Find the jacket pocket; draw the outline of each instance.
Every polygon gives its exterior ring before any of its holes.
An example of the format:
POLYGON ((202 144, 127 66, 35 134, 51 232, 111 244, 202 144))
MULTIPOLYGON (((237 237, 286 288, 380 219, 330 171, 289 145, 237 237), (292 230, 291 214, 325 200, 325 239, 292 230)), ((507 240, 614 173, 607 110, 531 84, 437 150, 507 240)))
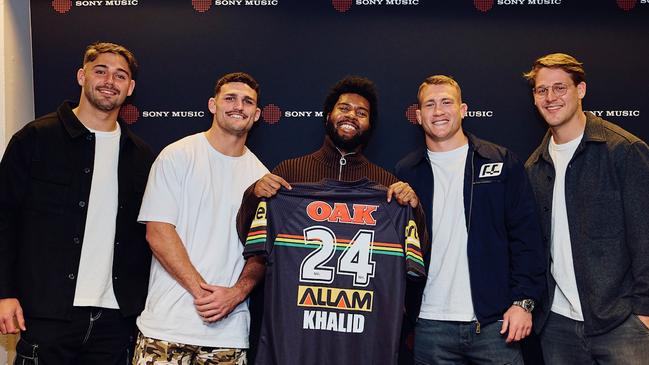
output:
POLYGON ((14 364, 17 365, 38 365, 39 361, 38 356, 38 345, 31 344, 21 338, 18 342, 16 346, 16 358, 14 364))
POLYGON ((493 215, 500 217, 504 212, 505 182, 501 179, 483 179, 473 183, 472 190, 472 198, 473 218, 479 217, 484 218, 493 215))
POLYGON ((63 214, 69 192, 71 180, 71 175, 66 171, 47 166, 44 162, 33 162, 30 171, 30 180, 31 185, 28 205, 27 208, 31 210, 59 214, 63 214))
POLYGON ((476 181, 473 182, 474 185, 489 184, 498 183, 502 183, 505 181, 499 178, 490 178, 488 179, 480 179, 476 181))
POLYGON ((647 327, 647 325, 639 319, 638 315, 632 313, 631 316, 638 326, 638 327, 644 334, 649 335, 649 327, 647 327))
POLYGON ((624 229, 623 209, 622 206, 621 195, 619 191, 604 191, 591 195, 585 197, 583 210, 580 210, 577 214, 579 220, 583 219, 584 226, 586 230, 585 232, 588 237, 595 239, 620 237, 623 233, 624 229))

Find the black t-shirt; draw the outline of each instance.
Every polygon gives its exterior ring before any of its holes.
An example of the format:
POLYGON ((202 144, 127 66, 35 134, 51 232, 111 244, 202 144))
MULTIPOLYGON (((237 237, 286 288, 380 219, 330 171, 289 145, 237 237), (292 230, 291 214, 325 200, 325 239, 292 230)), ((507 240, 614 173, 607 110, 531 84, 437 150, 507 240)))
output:
POLYGON ((409 206, 401 206, 395 202, 386 203, 386 188, 368 180, 349 182, 324 180, 320 183, 292 184, 293 190, 282 189, 275 197, 259 204, 246 243, 243 256, 264 255, 267 261, 264 314, 256 360, 256 364, 350 364, 392 364, 397 362, 398 344, 402 321, 403 305, 407 274, 419 278, 426 277, 413 211, 409 206))

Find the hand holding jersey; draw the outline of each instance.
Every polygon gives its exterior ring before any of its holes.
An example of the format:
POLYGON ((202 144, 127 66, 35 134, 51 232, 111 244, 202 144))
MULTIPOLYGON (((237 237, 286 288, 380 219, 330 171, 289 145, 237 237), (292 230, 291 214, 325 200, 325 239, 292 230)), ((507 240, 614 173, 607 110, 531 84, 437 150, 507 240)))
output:
POLYGON ((393 197, 400 205, 409 205, 413 208, 417 207, 419 203, 419 200, 415 192, 409 184, 405 182, 399 181, 389 186, 387 194, 387 202, 391 202, 393 197))
POLYGON ((275 175, 271 173, 267 173, 260 179, 255 183, 254 190, 254 195, 258 198, 269 198, 277 194, 277 193, 282 186, 289 190, 292 189, 291 185, 287 182, 282 177, 275 175))
POLYGON ((412 209, 385 201, 386 188, 366 180, 352 182, 324 181, 317 184, 294 184, 292 190, 280 189, 278 195, 259 204, 246 243, 244 256, 262 255, 267 261, 264 318, 257 356, 257 362, 274 364, 297 363, 319 364, 396 363, 406 280, 406 276, 425 277, 422 255, 412 209))
MULTIPOLYGON (((290 184, 280 176, 268 173, 256 182, 254 188, 254 193, 257 198, 269 198, 277 194, 277 193, 281 187, 291 190, 292 188, 290 184)), ((413 208, 417 207, 419 203, 419 200, 415 192, 409 184, 401 181, 399 181, 390 185, 387 192, 387 202, 390 202, 393 198, 401 205, 409 205, 413 208)))

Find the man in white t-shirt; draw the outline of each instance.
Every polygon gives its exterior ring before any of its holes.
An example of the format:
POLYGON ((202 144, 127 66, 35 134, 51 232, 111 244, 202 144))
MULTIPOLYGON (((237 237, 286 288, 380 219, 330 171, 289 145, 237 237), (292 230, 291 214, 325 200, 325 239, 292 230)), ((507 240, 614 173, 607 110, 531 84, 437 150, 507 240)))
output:
POLYGON ((556 53, 538 58, 529 72, 524 75, 531 85, 537 110, 550 127, 540 145, 527 161, 526 166, 538 203, 548 257, 548 294, 543 300, 535 317, 535 326, 540 335, 544 360, 549 364, 646 364, 649 360, 649 220, 648 210, 649 202, 649 148, 645 142, 625 130, 581 109, 586 92, 585 74, 582 63, 568 54, 556 53))
POLYGON ((544 266, 539 222, 531 188, 522 164, 509 150, 466 133, 461 126, 468 107, 462 102, 460 86, 449 76, 437 75, 426 78, 418 90, 419 109, 415 113, 425 135, 425 146, 402 159, 395 169, 397 177, 409 183, 416 191, 425 210, 431 235, 431 249, 425 260, 429 268, 426 284, 408 295, 408 300, 415 298, 415 304, 408 306, 416 320, 414 343, 415 364, 523 364, 519 342, 531 333, 533 304, 539 300, 544 289, 544 266))
POLYGON ((147 238, 154 254, 147 300, 144 310, 136 322, 141 333, 138 337, 133 364, 166 364, 170 362, 245 364, 250 316, 245 299, 263 275, 264 263, 258 258, 242 259, 243 244, 238 239, 235 223, 236 217, 244 189, 269 171, 245 145, 248 132, 261 113, 257 105, 259 89, 257 82, 246 73, 232 73, 224 76, 216 82, 215 92, 208 105, 213 115, 212 127, 207 131, 186 137, 166 147, 157 158, 152 168, 138 219, 147 225, 147 238))
POLYGON ((82 67, 77 72, 77 81, 82 89, 78 104, 66 101, 55 111, 29 123, 12 137, 0 165, 0 334, 20 332, 21 336, 16 349, 16 364, 123 364, 131 358, 135 334, 135 319, 144 306, 152 253, 145 239, 145 230, 136 220, 148 174, 154 155, 149 146, 136 136, 125 123, 118 118, 120 107, 134 90, 138 65, 132 53, 120 44, 99 42, 87 46, 82 67))

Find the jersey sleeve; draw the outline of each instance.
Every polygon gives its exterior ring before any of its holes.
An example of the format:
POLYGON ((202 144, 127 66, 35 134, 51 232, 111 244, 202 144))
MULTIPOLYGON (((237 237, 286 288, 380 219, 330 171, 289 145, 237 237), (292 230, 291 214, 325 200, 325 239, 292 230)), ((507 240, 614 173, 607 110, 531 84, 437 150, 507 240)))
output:
POLYGON ((270 228, 269 221, 268 203, 264 198, 258 205, 254 213, 253 219, 248 233, 246 237, 245 245, 243 255, 246 258, 253 256, 260 255, 265 257, 270 254, 272 239, 272 235, 269 231, 270 228))
POLYGON ((406 271, 408 275, 417 278, 425 278, 426 274, 421 245, 419 237, 418 228, 413 216, 412 209, 408 207, 407 221, 404 232, 404 248, 406 255, 406 271))

